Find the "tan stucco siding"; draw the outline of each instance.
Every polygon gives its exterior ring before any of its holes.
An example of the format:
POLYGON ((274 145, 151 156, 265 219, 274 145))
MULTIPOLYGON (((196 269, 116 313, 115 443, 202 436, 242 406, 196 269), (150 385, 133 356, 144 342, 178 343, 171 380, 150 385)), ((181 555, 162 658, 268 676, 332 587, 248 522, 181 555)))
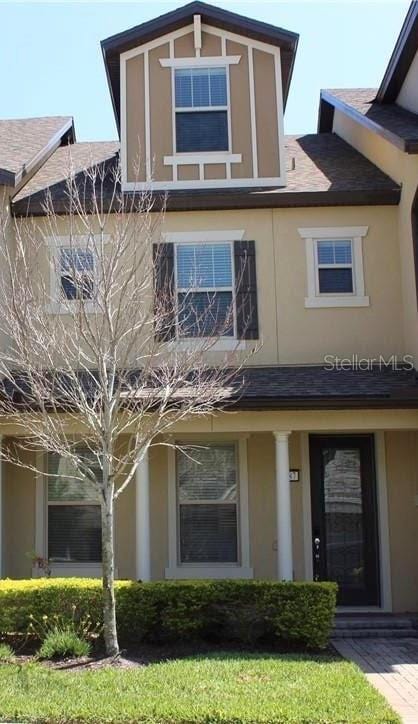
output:
POLYGON ((154 49, 149 52, 149 76, 150 98, 150 153, 152 168, 152 177, 156 180, 172 180, 172 168, 164 165, 164 156, 172 154, 173 150, 171 72, 169 68, 163 68, 158 60, 169 57, 169 45, 167 43, 154 49))
POLYGON ((418 115, 418 52, 417 52, 410 66, 397 98, 397 104, 410 111, 418 115))
POLYGON ((126 117, 127 128, 126 131, 126 146, 127 180, 135 182, 145 180, 145 122, 144 99, 145 95, 144 84, 144 56, 141 54, 127 61, 126 66, 126 100, 127 104, 126 117))
POLYGON ((340 111, 335 111, 333 130, 345 140, 397 182, 402 184, 401 200, 396 212, 397 222, 397 234, 399 250, 401 277, 401 301, 403 309, 403 317, 402 321, 404 332, 405 346, 410 353, 414 355, 415 363, 418 364, 418 318, 417 297, 411 221, 411 208, 418 184, 418 156, 404 153, 379 135, 370 131, 340 111))
POLYGON ((231 149, 233 153, 238 153, 242 155, 242 162, 232 164, 231 174, 233 178, 250 178, 253 174, 250 117, 251 119, 249 87, 248 50, 245 45, 231 41, 227 41, 227 55, 241 55, 240 62, 236 65, 230 66, 230 90, 231 140, 232 144, 231 149))
POLYGON ((351 356, 356 353, 362 356, 401 354, 405 351, 402 330, 402 318, 399 251, 397 237, 397 220, 396 209, 389 207, 343 208, 273 210, 274 246, 277 293, 276 309, 278 352, 278 358, 281 363, 322 363, 325 355, 351 356), (298 233, 298 227, 334 227, 364 225, 370 227, 363 241, 363 263, 365 283, 365 293, 370 297, 370 307, 306 309, 303 302, 307 293, 305 243, 298 233))
POLYGON ((418 524, 418 508, 417 504, 418 482, 418 432, 387 432, 386 437, 386 454, 389 524, 393 611, 418 611, 418 540, 417 536, 418 524))
POLYGON ((403 341, 399 250, 397 238, 397 210, 391 207, 348 207, 344 208, 262 210, 211 212, 167 213, 164 230, 173 231, 244 229, 246 239, 255 239, 258 289, 259 323, 262 346, 249 363, 256 364, 322 363, 325 354, 375 356, 408 353, 403 341), (298 232, 299 227, 357 226, 366 225, 369 231, 363 242, 365 289, 370 298, 370 307, 356 308, 306 309, 306 261, 305 244, 298 232))
MULTIPOLYGON (((280 174, 276 83, 275 48, 271 53, 251 48, 244 42, 238 42, 227 39, 224 47, 228 56, 238 56, 239 62, 226 65, 229 78, 229 152, 241 155, 241 160, 231 163, 231 179, 253 179, 256 169, 253 165, 253 133, 258 156, 257 177, 262 178, 278 178, 280 174), (250 52, 253 59, 253 76, 250 80, 250 52), (253 114, 251 106, 251 87, 254 94, 253 114)), ((172 70, 161 66, 160 59, 170 57, 170 44, 166 42, 150 50, 138 48, 138 54, 126 61, 126 158, 127 170, 126 177, 128 182, 138 180, 137 170, 138 156, 149 156, 152 180, 156 182, 171 182, 175 180, 172 167, 164 165, 164 157, 176 154, 173 127, 172 70), (147 105, 145 95, 147 66, 149 70, 149 130, 150 148, 146 148, 147 143, 145 114, 147 105)), ((205 30, 201 35, 201 58, 222 56, 222 41, 219 33, 205 30)), ((192 31, 173 40, 172 49, 175 58, 195 58, 194 35, 192 31)), ((224 180, 228 178, 226 161, 214 165, 204 164, 202 181, 224 180)), ((196 180, 195 172, 180 166, 177 181, 196 180)), ((144 180, 145 166, 143 162, 139 180, 144 180)))
MULTIPOLYGON (((242 230, 244 239, 255 240, 256 255, 259 328, 261 342, 256 354, 246 360, 246 364, 293 364, 322 363, 325 355, 350 356, 354 354, 370 357, 413 354, 416 346, 412 333, 408 339, 404 335, 397 207, 368 207, 357 207, 219 211, 167 212, 159 232, 196 232, 208 230, 215 231, 242 230), (368 232, 363 241, 363 252, 365 291, 370 300, 370 306, 355 308, 305 308, 307 266, 305 244, 298 231, 299 227, 332 227, 368 225, 368 232)), ((65 235, 67 227, 65 219, 59 219, 59 233, 65 235)), ((114 221, 111 216, 105 232, 111 234, 114 221)), ((48 233, 46 220, 40 218, 37 223, 48 233)), ((188 172, 198 176, 198 168, 191 166, 188 172)), ((49 267, 45 264, 45 276, 49 279, 49 267)), ((247 342, 247 351, 253 343, 247 342)))
POLYGON ((174 53, 175 57, 191 57, 195 56, 194 41, 194 36, 193 32, 184 35, 174 40, 174 53))
POLYGON ((263 177, 268 177, 272 178, 280 176, 279 150, 278 125, 276 91, 275 64, 273 55, 257 50, 253 50, 255 100, 255 112, 257 135, 258 176, 263 177))
MULTIPOLYGON (((3 543, 4 547, 3 562, 6 576, 16 578, 30 578, 32 574, 32 563, 30 557, 35 551, 35 477, 33 472, 22 467, 5 462, 3 466, 3 480, 2 484, 3 496, 3 543)), ((21 458, 29 464, 34 464, 34 456, 30 453, 22 453, 21 458)))
POLYGON ((196 164, 192 165, 188 164, 188 165, 179 166, 177 171, 178 179, 179 181, 186 180, 195 180, 199 179, 199 166, 196 164))

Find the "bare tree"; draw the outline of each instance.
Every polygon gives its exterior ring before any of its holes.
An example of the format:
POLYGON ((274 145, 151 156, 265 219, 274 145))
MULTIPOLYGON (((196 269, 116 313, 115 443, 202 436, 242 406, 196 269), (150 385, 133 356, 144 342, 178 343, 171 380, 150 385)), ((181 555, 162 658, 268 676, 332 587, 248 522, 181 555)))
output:
POLYGON ((42 451, 59 455, 71 465, 76 480, 94 487, 101 505, 104 637, 107 655, 119 654, 115 609, 114 504, 135 476, 135 472, 149 447, 173 444, 167 436, 182 420, 209 415, 225 403, 234 389, 240 364, 234 352, 222 356, 215 366, 210 353, 220 336, 231 334, 231 310, 221 310, 215 297, 207 299, 203 309, 194 304, 193 292, 175 296, 171 275, 165 265, 161 233, 164 211, 154 209, 152 193, 140 191, 124 196, 120 190, 120 169, 118 163, 103 163, 77 175, 71 167, 64 197, 58 210, 50 195, 46 197, 43 217, 5 218, 0 237, 0 333, 3 339, 0 349, 0 373, 3 379, 0 400, 0 421, 13 427, 17 434, 4 446, 2 457, 37 472, 36 455, 22 455, 22 451, 42 451), (173 335, 173 322, 184 336, 194 336, 192 344, 179 343, 173 335), (125 434, 130 442, 122 448, 119 442, 125 434))

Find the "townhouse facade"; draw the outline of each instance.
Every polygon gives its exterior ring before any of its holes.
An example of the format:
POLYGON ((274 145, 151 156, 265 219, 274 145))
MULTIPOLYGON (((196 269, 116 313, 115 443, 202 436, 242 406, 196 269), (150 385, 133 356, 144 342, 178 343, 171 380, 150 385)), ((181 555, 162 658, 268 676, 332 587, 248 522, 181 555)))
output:
MULTIPOLYGON (((95 164, 122 162, 122 191, 151 190, 156 204, 167 193, 163 233, 166 258, 176 280, 176 295, 184 293, 182 282, 197 265, 205 271, 192 293, 198 302, 208 293, 232 307, 239 293, 236 270, 243 253, 248 260, 247 292, 251 297, 251 311, 244 325, 236 306, 232 325, 214 347, 214 359, 237 346, 246 352, 256 349, 246 362, 244 388, 232 414, 220 413, 173 431, 178 441, 200 444, 199 466, 171 449, 153 449, 117 505, 116 546, 117 570, 119 578, 253 578, 338 581, 340 605, 355 610, 418 611, 418 385, 415 369, 418 359, 418 5, 413 1, 380 88, 322 91, 317 132, 297 137, 284 135, 283 120, 297 46, 298 35, 200 2, 194 2, 102 42, 102 50, 120 142, 77 144, 71 117, 0 121, 0 173, 5 209, 18 221, 29 214, 45 224, 43 204, 47 190, 59 215, 62 237, 68 234, 63 199, 69 156, 76 174, 95 164)), ((1 575, 19 579, 37 575, 26 553, 32 550, 49 561, 53 575, 100 575, 100 516, 91 501, 65 495, 41 476, 3 462, 1 477, 1 575)), ((173 334, 181 337, 179 320, 173 319, 173 334)), ((44 465, 60 466, 60 460, 45 458, 44 465)), ((62 482, 71 475, 62 467, 62 482)), ((11 434, 4 423, 3 440, 11 434)))

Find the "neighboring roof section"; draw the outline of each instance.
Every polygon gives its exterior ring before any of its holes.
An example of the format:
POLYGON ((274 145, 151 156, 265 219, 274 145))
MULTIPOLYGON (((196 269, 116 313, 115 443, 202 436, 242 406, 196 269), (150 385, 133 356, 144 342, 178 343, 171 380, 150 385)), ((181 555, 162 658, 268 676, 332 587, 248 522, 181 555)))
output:
POLYGON ((60 144, 73 142, 75 137, 72 117, 57 116, 36 118, 0 120, 0 184, 15 187, 21 182, 23 178, 34 170, 39 163, 60 144))
POLYGON ((318 127, 319 133, 332 131, 334 114, 334 109, 339 109, 372 131, 380 135, 399 148, 409 154, 418 154, 418 115, 404 109, 394 103, 390 104, 383 104, 376 101, 376 89, 331 89, 321 91, 319 111, 318 127))
POLYGON ((395 103, 410 66, 418 49, 418 1, 414 0, 411 4, 401 30, 381 84, 377 92, 376 100, 382 104, 395 103))
POLYGON ((254 20, 227 10, 199 1, 195 1, 128 30, 103 40, 101 44, 109 85, 114 110, 118 127, 120 127, 120 54, 135 47, 142 45, 164 35, 174 31, 193 22, 193 15, 200 15, 202 23, 214 26, 224 30, 272 45, 280 46, 281 50, 281 58, 283 97, 283 102, 285 107, 289 88, 299 35, 263 22, 254 20))
MULTIPOLYGON (((286 149, 287 187, 264 189, 230 189, 194 191, 170 191, 167 206, 168 210, 196 210, 211 209, 297 207, 320 206, 398 204, 400 196, 400 187, 374 165, 336 135, 331 133, 286 137, 285 144, 286 149)), ((66 179, 72 167, 83 183, 83 171, 96 163, 109 162, 109 167, 113 164, 115 169, 118 162, 118 144, 114 142, 104 143, 76 143, 67 148, 59 148, 15 198, 12 207, 15 215, 42 214, 46 189, 50 190, 51 198, 58 213, 65 213, 66 191, 66 179)), ((104 185, 104 197, 111 198, 113 187, 113 177, 109 172, 104 185)), ((155 197, 156 208, 163 195, 155 197)))
POLYGON ((71 174, 79 175, 80 183, 83 184, 85 180, 85 171, 100 164, 106 163, 118 156, 119 142, 84 142, 59 147, 54 152, 31 179, 18 193, 14 198, 12 206, 14 212, 23 215, 34 213, 43 214, 47 190, 49 192, 57 212, 64 210, 67 199, 67 180, 71 174))

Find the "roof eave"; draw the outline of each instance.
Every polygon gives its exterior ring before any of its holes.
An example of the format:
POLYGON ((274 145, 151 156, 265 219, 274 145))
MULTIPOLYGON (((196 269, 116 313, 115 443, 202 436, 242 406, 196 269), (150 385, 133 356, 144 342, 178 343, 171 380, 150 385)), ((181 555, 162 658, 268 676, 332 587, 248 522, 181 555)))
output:
POLYGON ((327 106, 331 105, 333 108, 341 111, 369 130, 377 134, 402 151, 409 154, 418 154, 418 139, 405 139, 385 128, 356 109, 325 90, 321 90, 320 95, 320 101, 318 117, 318 133, 331 132, 333 124, 333 114, 329 113, 327 106))
POLYGON ((263 397, 251 398, 238 398, 229 402, 228 407, 235 409, 254 411, 275 410, 309 410, 374 409, 418 409, 418 397, 409 398, 385 396, 380 397, 362 396, 355 397, 343 396, 323 396, 315 397, 283 398, 267 398, 263 397))
POLYGON ((411 63, 418 49, 418 0, 413 0, 410 6, 393 51, 376 97, 377 101, 381 103, 391 103, 395 102, 408 71, 411 63))

